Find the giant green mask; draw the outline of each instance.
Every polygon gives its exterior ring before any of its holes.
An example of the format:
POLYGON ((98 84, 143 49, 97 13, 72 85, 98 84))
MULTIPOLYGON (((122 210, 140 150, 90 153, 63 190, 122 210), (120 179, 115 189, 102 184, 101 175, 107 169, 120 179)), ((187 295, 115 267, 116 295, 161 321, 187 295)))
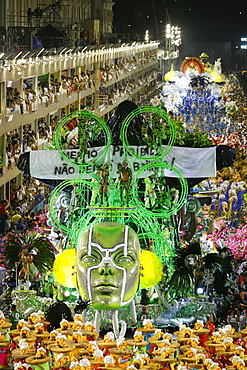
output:
POLYGON ((77 281, 82 298, 92 301, 92 307, 96 309, 105 310, 115 310, 127 305, 133 298, 138 288, 139 280, 140 258, 140 247, 138 237, 134 230, 126 225, 113 222, 104 222, 93 225, 81 232, 79 239, 77 250, 77 281))

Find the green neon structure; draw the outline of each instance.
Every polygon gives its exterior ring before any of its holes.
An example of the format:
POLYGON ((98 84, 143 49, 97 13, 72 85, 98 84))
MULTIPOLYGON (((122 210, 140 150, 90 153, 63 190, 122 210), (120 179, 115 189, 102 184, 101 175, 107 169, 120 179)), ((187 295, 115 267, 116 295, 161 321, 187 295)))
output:
POLYGON ((163 157, 168 153, 175 141, 176 133, 172 121, 163 109, 147 106, 135 110, 128 115, 122 124, 120 135, 123 146, 125 158, 132 171, 131 181, 129 187, 129 199, 128 206, 121 204, 119 182, 111 167, 114 160, 110 155, 112 141, 110 129, 104 121, 91 112, 85 111, 74 112, 62 118, 56 128, 54 142, 62 160, 79 169, 79 178, 67 180, 60 183, 51 194, 49 216, 52 221, 69 239, 68 247, 77 246, 78 240, 82 232, 91 225, 103 222, 116 222, 131 226, 137 234, 140 241, 141 249, 150 249, 150 244, 153 252, 158 255, 162 262, 166 262, 174 253, 172 244, 167 236, 173 237, 168 230, 163 231, 161 220, 165 220, 169 223, 170 217, 176 214, 185 203, 188 191, 187 181, 176 167, 163 161, 163 157), (94 163, 99 167, 105 163, 109 163, 109 175, 107 179, 107 200, 100 205, 99 187, 102 186, 102 172, 96 173, 98 169, 92 166, 92 161, 88 160, 87 152, 100 136, 104 143, 98 154, 94 159, 94 163), (144 156, 135 152, 128 140, 131 122, 138 114, 145 123, 142 134, 144 145, 150 148, 152 153, 144 156), (154 192, 165 192, 161 196, 156 194, 156 203, 151 207, 146 208, 144 198, 144 178, 153 174, 164 182, 156 185, 154 192), (178 199, 174 203, 170 197, 169 188, 166 183, 165 176, 166 170, 172 171, 178 179, 179 187, 178 199), (75 128, 78 154, 76 161, 68 153, 68 148, 66 138, 75 128), (150 161, 137 171, 133 170, 132 162, 134 158, 140 161, 144 160, 150 161), (76 126, 71 125, 72 120, 76 126), (166 141, 166 145, 161 144, 166 141))

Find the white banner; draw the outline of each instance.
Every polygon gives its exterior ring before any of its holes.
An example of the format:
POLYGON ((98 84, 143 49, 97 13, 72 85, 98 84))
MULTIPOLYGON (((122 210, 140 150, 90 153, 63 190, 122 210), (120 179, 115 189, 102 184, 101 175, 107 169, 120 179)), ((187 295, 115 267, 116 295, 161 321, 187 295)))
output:
MULTIPOLYGON (((171 165, 173 165, 180 170, 185 178, 204 178, 216 176, 216 146, 207 148, 195 148, 173 147, 163 160, 171 165)), ((75 178, 79 178, 79 172, 76 166, 73 166, 62 160, 56 150, 43 150, 39 151, 30 151, 30 173, 32 177, 43 179, 56 180, 63 180, 75 178)), ((110 150, 107 156, 102 162, 111 164, 111 171, 113 177, 117 177, 117 170, 118 164, 122 162, 125 158, 123 148, 119 146, 111 146, 110 150)), ((130 156, 127 157, 128 163, 134 173, 150 161, 145 159, 145 155, 150 157, 151 151, 148 147, 132 146, 133 150, 144 157, 143 161, 130 156)), ((89 149, 86 159, 88 161, 93 161, 97 156, 100 151, 102 151, 102 147, 98 147, 89 149)), ((66 152, 71 159, 77 161, 79 150, 67 150, 66 152)), ((171 177, 177 177, 173 171, 165 169, 164 176, 171 177)), ((87 167, 87 173, 97 170, 93 164, 87 167)), ((141 177, 146 177, 151 173, 143 172, 141 177)), ((85 178, 91 178, 85 172, 85 178)))
MULTIPOLYGON (((174 164, 183 174, 184 178, 199 178, 216 177, 216 146, 212 147, 204 148, 173 147, 169 153, 165 156, 165 160, 169 163, 174 164)), ((175 177, 174 173, 168 170, 167 169, 166 174, 167 177, 175 177)))

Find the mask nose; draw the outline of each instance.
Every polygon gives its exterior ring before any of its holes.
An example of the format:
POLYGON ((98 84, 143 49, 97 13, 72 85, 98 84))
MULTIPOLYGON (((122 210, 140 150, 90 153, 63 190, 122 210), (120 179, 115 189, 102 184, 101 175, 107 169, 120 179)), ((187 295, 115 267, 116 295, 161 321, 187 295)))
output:
POLYGON ((100 274, 105 275, 112 275, 113 273, 112 265, 110 259, 105 257, 102 262, 101 267, 100 265, 99 270, 100 274))

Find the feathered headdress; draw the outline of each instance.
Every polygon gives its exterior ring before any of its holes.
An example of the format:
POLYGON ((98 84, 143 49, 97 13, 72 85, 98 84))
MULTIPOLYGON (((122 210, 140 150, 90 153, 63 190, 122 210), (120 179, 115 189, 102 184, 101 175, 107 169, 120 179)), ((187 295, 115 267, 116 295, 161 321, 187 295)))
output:
POLYGON ((47 237, 39 234, 33 233, 19 235, 8 234, 3 254, 6 261, 6 267, 10 270, 14 268, 16 263, 20 262, 21 257, 23 253, 27 253, 33 256, 33 263, 37 269, 41 273, 45 273, 48 269, 52 268, 55 257, 55 249, 52 244, 47 237))

